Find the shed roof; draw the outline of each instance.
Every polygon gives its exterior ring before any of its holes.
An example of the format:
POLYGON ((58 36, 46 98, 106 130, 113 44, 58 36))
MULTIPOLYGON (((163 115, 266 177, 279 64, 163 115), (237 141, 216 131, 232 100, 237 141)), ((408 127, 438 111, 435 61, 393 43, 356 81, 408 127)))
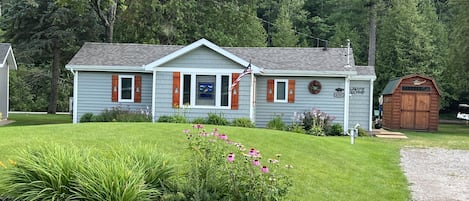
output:
POLYGON ((435 88, 438 94, 441 94, 438 87, 437 86, 434 79, 430 77, 417 74, 412 74, 392 79, 388 82, 383 90, 382 95, 386 95, 393 94, 396 88, 402 81, 403 80, 414 77, 419 77, 421 78, 430 80, 435 88))
MULTIPOLYGON (((253 62, 252 64, 261 68, 275 70, 295 70, 328 71, 355 71, 353 56, 350 57, 351 68, 344 68, 347 62, 346 48, 329 48, 325 50, 322 48, 291 48, 269 47, 221 47, 225 50, 244 60, 253 62)), ((75 66, 114 66, 141 67, 164 57, 186 46, 168 45, 156 45, 142 44, 120 43, 85 43, 68 64, 75 66)))

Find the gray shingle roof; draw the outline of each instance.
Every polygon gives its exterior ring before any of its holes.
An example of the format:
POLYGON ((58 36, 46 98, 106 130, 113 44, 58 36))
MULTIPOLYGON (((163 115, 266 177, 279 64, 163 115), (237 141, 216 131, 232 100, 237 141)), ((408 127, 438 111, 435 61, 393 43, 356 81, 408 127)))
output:
POLYGON ((9 49, 11 45, 8 43, 0 43, 0 61, 3 61, 1 62, 5 61, 5 57, 7 57, 7 54, 9 49))
POLYGON ((361 75, 376 76, 374 68, 374 66, 356 66, 357 75, 361 75))
MULTIPOLYGON (((329 48, 325 50, 322 48, 293 48, 271 47, 222 47, 227 51, 246 61, 251 61, 254 66, 270 70, 329 71, 355 71, 353 56, 349 57, 352 68, 344 68, 347 62, 347 53, 346 48, 329 48)), ((114 43, 85 43, 76 55, 72 59, 68 65, 103 66, 118 66, 139 67, 155 61, 184 47, 185 46, 161 45, 135 44, 114 43)), ((374 75, 374 70, 370 68, 363 68, 362 72, 366 75, 374 75), (369 72, 373 70, 373 73, 369 72)))

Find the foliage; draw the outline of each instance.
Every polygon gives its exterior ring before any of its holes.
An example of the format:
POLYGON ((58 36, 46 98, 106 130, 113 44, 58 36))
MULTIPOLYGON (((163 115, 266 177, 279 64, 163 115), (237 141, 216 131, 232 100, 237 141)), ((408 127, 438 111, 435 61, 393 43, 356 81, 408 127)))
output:
POLYGON ((255 127, 254 122, 253 124, 249 118, 236 118, 232 121, 231 125, 234 126, 240 127, 253 128, 255 127))
POLYGON ((336 124, 332 124, 329 128, 326 129, 326 135, 331 136, 337 136, 342 135, 344 134, 342 125, 335 123, 336 124))
POLYGON ((227 135, 219 133, 217 128, 210 133, 205 132, 202 125, 197 125, 195 133, 188 130, 185 131, 189 142, 189 157, 191 166, 187 175, 187 184, 184 191, 188 200, 282 200, 286 195, 291 184, 288 177, 283 172, 293 166, 289 165, 280 165, 280 154, 277 154, 276 159, 261 160, 261 156, 259 151, 253 148, 246 150, 242 144, 233 142, 229 140, 227 135))
POLYGON ((151 118, 151 113, 149 110, 149 108, 136 110, 132 110, 128 107, 129 108, 125 108, 121 106, 115 106, 117 107, 113 107, 110 109, 105 109, 104 111, 97 115, 93 115, 91 119, 92 122, 147 122, 151 121, 152 117, 151 118))
POLYGON ((168 116, 170 115, 163 115, 159 117, 158 122, 162 122, 175 123, 186 123, 187 121, 185 117, 184 116, 176 115, 168 116))
POLYGON ((358 129, 358 136, 362 137, 369 136, 368 132, 364 129, 360 127, 358 129))
POLYGON ((91 113, 85 113, 81 116, 80 121, 81 122, 92 122, 93 118, 93 116, 94 114, 90 112, 91 113))
POLYGON ((206 121, 206 119, 202 117, 196 117, 198 118, 194 118, 192 121, 193 124, 204 124, 206 121))
POLYGON ((304 111, 304 115, 301 117, 304 117, 302 122, 303 122, 304 129, 306 133, 318 136, 322 136, 326 135, 326 130, 330 128, 330 123, 336 118, 333 116, 331 116, 326 113, 321 111, 317 109, 312 109, 311 111, 305 112, 304 111))
POLYGON ((221 113, 208 113, 208 116, 206 120, 206 124, 219 125, 227 125, 229 124, 228 120, 224 117, 223 113, 219 112, 221 113))
POLYGON ((270 129, 281 130, 285 130, 286 125, 285 124, 282 119, 281 115, 274 115, 274 117, 267 123, 266 127, 270 129))
POLYGON ((10 160, 10 166, 1 172, 0 186, 5 197, 20 200, 72 200, 76 199, 95 200, 145 200, 160 199, 165 193, 169 198, 174 192, 174 167, 169 165, 165 157, 149 147, 137 147, 125 146, 116 148, 110 153, 94 152, 73 147, 65 147, 54 145, 48 145, 35 148, 29 148, 21 150, 16 160, 10 160))

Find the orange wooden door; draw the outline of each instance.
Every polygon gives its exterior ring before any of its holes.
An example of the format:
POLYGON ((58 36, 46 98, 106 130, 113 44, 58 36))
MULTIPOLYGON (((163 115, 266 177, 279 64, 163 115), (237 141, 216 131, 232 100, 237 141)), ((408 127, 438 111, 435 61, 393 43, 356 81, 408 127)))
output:
POLYGON ((409 94, 403 93, 401 97, 401 116, 400 121, 401 119, 401 125, 400 127, 404 129, 413 129, 415 124, 415 118, 414 120, 415 114, 415 94, 409 94))
POLYGON ((416 101, 415 120, 415 129, 424 130, 425 130, 429 129, 429 125, 430 107, 430 94, 416 94, 416 101))
POLYGON ((430 94, 424 93, 403 93, 401 97, 401 128, 406 129, 410 129, 427 130, 429 127, 430 103, 430 94))

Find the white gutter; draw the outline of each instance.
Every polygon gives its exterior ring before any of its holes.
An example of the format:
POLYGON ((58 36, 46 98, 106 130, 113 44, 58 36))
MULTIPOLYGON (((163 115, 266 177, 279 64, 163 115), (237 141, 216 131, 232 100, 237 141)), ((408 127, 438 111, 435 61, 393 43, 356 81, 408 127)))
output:
POLYGON ((350 93, 350 76, 346 76, 348 77, 345 77, 345 87, 344 104, 344 133, 345 135, 348 131, 349 127, 349 111, 350 93))
POLYGON ((356 71, 315 71, 295 70, 263 70, 260 75, 265 76, 302 76, 309 77, 313 76, 318 77, 332 77, 330 76, 339 77, 346 77, 352 75, 357 75, 356 71))
POLYGON ((78 115, 77 117, 78 111, 78 71, 73 72, 75 71, 72 69, 70 69, 70 70, 74 76, 73 93, 73 102, 72 100, 73 108, 73 124, 77 124, 78 122, 78 115))
POLYGON ((110 72, 150 72, 152 71, 147 71, 141 66, 105 66, 87 65, 66 65, 65 67, 70 70, 73 69, 76 71, 91 71, 110 72))
POLYGON ((370 108, 369 115, 369 129, 367 129, 371 132, 373 128, 373 122, 372 120, 374 115, 373 112, 373 93, 374 89, 373 88, 373 84, 374 80, 372 78, 370 81, 370 85, 369 89, 370 87, 369 104, 370 108))
POLYGON ((155 105, 156 97, 156 70, 153 70, 153 74, 152 89, 152 113, 151 111, 152 117, 152 121, 154 124, 155 120, 156 104, 155 105))

